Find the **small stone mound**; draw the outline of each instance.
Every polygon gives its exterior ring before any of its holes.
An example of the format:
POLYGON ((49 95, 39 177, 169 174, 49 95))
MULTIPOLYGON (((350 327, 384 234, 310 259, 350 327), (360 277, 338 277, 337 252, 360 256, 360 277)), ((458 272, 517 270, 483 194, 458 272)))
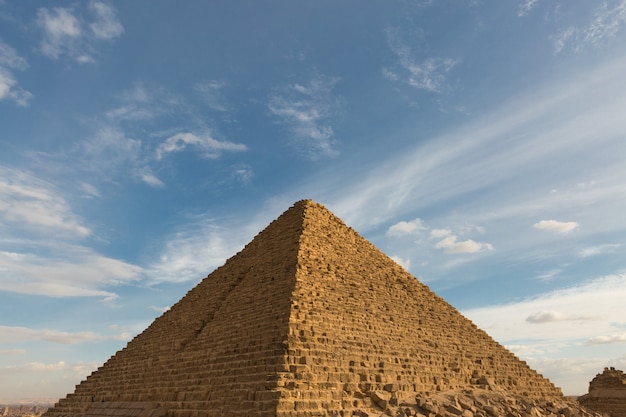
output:
POLYGON ((604 368, 603 372, 595 376, 590 383, 589 389, 589 393, 578 398, 579 403, 586 407, 609 415, 612 417, 626 417, 626 375, 620 370, 612 368, 604 368))

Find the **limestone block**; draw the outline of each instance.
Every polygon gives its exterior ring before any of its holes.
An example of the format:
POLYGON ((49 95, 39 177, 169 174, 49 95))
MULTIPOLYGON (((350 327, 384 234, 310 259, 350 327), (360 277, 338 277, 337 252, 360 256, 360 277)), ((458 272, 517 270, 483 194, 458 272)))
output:
POLYGON ((370 396, 370 397, 374 403, 382 409, 386 409, 389 402, 391 398, 391 394, 387 392, 377 391, 373 391, 370 396))

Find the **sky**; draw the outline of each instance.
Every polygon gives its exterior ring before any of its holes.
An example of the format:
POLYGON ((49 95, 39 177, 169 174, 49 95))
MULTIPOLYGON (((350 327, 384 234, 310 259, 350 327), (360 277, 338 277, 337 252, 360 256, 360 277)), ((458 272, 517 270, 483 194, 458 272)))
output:
POLYGON ((586 394, 589 381, 607 365, 626 370, 626 59, 626 0, 568 0, 240 1, 221 2, 0 0, 0 403, 61 398, 203 279, 299 199, 311 199, 325 206, 497 340, 570 395, 586 394))

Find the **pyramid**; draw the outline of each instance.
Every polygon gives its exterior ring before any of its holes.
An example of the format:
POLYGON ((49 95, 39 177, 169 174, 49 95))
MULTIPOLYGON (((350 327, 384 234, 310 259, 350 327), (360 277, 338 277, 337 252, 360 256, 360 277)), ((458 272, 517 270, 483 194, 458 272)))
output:
POLYGON ((45 416, 211 417, 218 416, 346 416, 381 407, 381 400, 392 402, 406 395, 426 396, 448 390, 474 388, 511 391, 529 398, 563 398, 560 390, 499 344, 320 204, 302 199, 281 215, 238 253, 194 287, 185 296, 76 387, 75 392, 60 400, 45 416))

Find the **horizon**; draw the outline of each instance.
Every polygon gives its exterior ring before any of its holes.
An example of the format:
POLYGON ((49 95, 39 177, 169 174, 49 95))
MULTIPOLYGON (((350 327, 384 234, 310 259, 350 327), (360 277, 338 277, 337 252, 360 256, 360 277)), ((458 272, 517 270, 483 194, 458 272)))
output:
POLYGON ((389 2, 230 2, 226 4, 172 4, 163 0, 130 2, 90 0, 46 2, 0 0, 0 403, 12 403, 24 398, 62 398, 99 366, 294 203, 305 198, 319 202, 535 370, 563 389, 564 395, 583 395, 593 377, 607 367, 626 369, 626 118, 626 0, 549 2, 541 0, 494 1, 408 0, 389 2))

